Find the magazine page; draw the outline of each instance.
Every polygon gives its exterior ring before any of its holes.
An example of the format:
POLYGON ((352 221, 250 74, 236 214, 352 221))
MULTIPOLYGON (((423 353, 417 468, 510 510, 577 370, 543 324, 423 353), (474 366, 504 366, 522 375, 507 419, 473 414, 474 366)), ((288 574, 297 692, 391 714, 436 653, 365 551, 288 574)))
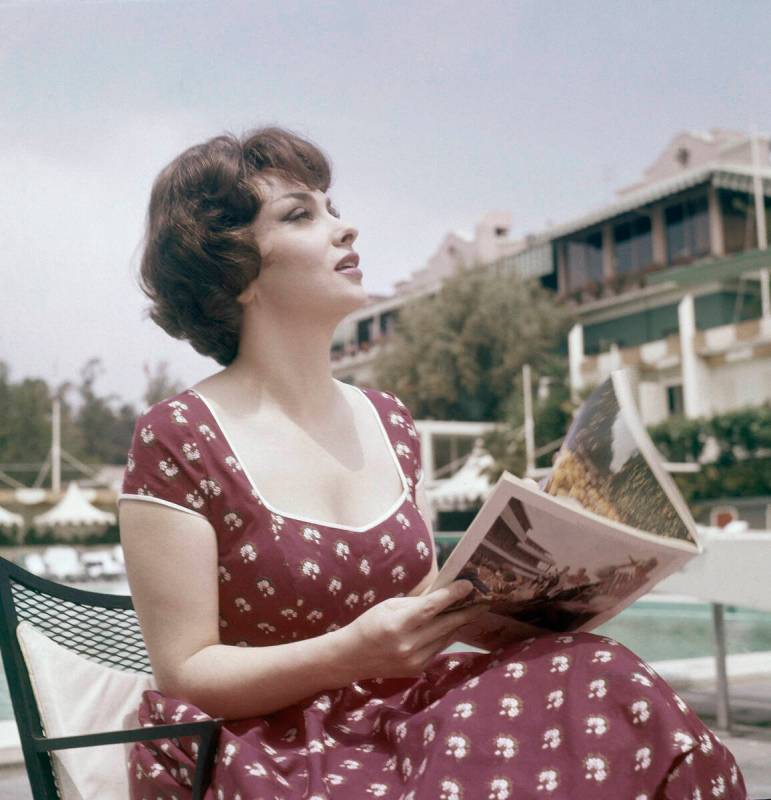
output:
POLYGON ((627 378, 623 371, 616 371, 589 396, 578 411, 543 485, 544 491, 554 496, 571 498, 586 509, 608 519, 663 537, 685 541, 699 547, 695 526, 687 506, 674 483, 660 464, 660 459, 634 408, 627 378))
POLYGON ((489 650, 511 641, 546 632, 564 632, 592 629, 614 616, 663 578, 680 568, 696 551, 692 544, 668 541, 600 517, 571 502, 555 498, 506 472, 458 545, 443 566, 432 589, 465 577, 473 583, 476 589, 449 610, 480 602, 490 603, 490 609, 477 620, 458 630, 458 640, 489 650))

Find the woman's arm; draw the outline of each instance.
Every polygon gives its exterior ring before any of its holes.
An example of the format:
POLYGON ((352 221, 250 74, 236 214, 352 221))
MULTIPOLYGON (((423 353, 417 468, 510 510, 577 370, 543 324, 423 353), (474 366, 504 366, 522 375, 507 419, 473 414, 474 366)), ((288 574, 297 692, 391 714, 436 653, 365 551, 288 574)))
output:
POLYGON ((192 704, 211 716, 235 719, 268 714, 321 691, 339 688, 357 680, 342 657, 343 647, 339 647, 342 629, 299 642, 259 647, 240 647, 219 644, 217 544, 215 531, 206 519, 156 504, 125 499, 120 503, 120 531, 130 589, 158 687, 166 695, 192 704))

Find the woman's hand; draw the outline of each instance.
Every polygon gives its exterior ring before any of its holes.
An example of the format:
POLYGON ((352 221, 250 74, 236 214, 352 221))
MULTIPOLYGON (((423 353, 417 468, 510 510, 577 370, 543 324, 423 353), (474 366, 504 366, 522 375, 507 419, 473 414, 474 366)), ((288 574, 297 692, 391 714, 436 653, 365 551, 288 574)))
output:
POLYGON ((464 597, 474 588, 468 580, 457 580, 445 587, 414 597, 394 597, 376 604, 339 632, 343 645, 340 649, 341 669, 350 675, 352 681, 380 677, 416 677, 420 675, 431 658, 454 641, 457 629, 479 617, 489 606, 476 605, 443 614, 443 610, 464 597))

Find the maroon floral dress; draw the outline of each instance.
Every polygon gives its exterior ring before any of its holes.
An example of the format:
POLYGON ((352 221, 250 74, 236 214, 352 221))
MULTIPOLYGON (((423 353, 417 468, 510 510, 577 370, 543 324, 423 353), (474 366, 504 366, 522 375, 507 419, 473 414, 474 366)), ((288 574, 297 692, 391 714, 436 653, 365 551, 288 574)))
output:
MULTIPOLYGON (((491 653, 464 652, 436 655, 420 678, 374 678, 323 691, 271 714, 224 723, 207 800, 300 800, 384 798, 388 800, 492 800, 602 797, 617 800, 714 800, 746 797, 745 784, 730 752, 647 664, 610 638, 582 633, 524 640, 491 653)), ((161 503, 207 518, 217 533, 218 548, 220 631, 222 644, 251 647, 299 641, 345 626, 373 604, 408 593, 429 572, 434 555, 430 533, 416 505, 415 488, 422 474, 418 436, 408 409, 393 395, 369 388, 360 390, 370 402, 402 480, 403 493, 388 513, 362 529, 293 517, 271 506, 253 483, 205 399, 192 389, 155 405, 138 419, 121 497, 161 503)), ((132 800, 188 799, 196 758, 196 741, 183 738, 133 746, 128 766, 132 800)), ((141 725, 206 719, 202 710, 155 691, 147 691, 138 710, 141 725)))

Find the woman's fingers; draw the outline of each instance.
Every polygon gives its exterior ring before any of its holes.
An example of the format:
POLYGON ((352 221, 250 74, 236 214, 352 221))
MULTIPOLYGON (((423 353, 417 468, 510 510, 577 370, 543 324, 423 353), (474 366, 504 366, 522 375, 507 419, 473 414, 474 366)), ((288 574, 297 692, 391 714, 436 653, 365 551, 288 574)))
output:
POLYGON ((470 581, 464 579, 455 581, 447 586, 435 590, 421 597, 421 603, 417 617, 416 624, 421 625, 434 618, 445 609, 467 596, 474 588, 470 581))
POLYGON ((489 604, 478 604, 460 610, 446 613, 428 623, 419 631, 417 648, 421 649, 429 643, 443 638, 453 633, 459 628, 473 621, 483 614, 489 608, 489 604))

